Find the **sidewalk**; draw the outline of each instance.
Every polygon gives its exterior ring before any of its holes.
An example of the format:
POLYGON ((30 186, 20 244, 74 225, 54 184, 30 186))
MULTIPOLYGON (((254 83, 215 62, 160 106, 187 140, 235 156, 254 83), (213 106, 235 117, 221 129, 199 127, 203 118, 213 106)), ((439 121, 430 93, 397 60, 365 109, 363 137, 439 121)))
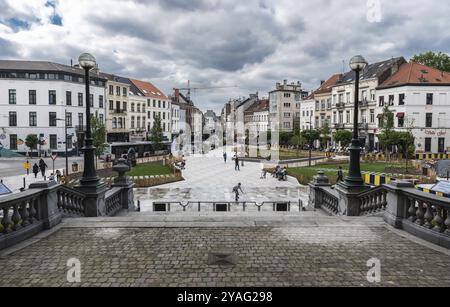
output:
MULTIPOLYGON (((18 193, 20 193, 20 189, 24 186, 24 178, 25 180, 25 185, 28 190, 29 185, 36 182, 40 182, 44 181, 44 179, 41 174, 40 172, 37 177, 36 179, 34 175, 35 174, 31 173, 27 176, 25 172, 24 174, 16 176, 12 176, 8 177, 0 178, 0 180, 3 180, 3 184, 13 192, 13 194, 18 193)), ((47 179, 51 174, 53 170, 51 170, 46 172, 47 179)), ((62 171, 63 173, 63 169, 59 169, 61 173, 62 171)), ((1 199, 2 195, 0 195, 1 199)), ((4 195, 2 196, 6 196, 8 195, 4 195)))

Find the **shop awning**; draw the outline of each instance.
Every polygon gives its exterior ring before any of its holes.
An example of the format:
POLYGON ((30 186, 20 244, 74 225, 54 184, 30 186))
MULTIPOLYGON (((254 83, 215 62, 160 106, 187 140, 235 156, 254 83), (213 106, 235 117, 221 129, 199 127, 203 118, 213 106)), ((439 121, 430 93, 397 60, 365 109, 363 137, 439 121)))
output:
POLYGON ((405 117, 405 113, 397 113, 397 118, 403 119, 405 117))

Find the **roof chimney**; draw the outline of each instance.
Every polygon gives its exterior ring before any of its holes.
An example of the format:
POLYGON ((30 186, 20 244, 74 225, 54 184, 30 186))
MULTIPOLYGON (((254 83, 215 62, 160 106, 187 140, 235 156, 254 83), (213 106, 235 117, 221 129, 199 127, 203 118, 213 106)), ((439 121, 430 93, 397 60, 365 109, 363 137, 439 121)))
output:
POLYGON ((320 85, 323 85, 325 82, 325 80, 321 80, 320 83, 320 85))
POLYGON ((284 80, 283 84, 284 82, 284 85, 287 85, 287 80, 284 80))

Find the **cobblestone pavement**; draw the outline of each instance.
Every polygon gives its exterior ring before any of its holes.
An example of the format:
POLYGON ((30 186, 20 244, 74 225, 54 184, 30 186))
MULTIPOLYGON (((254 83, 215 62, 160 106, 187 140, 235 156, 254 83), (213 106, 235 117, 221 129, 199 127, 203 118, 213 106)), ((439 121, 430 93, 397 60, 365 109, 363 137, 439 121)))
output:
POLYGON ((367 280, 367 261, 372 258, 381 259, 381 286, 450 286, 450 256, 409 241, 384 227, 357 225, 320 227, 258 227, 236 228, 121 228, 63 228, 52 235, 22 250, 0 259, 2 270, 1 286, 226 286, 373 286, 367 280), (81 284, 70 284, 66 282, 67 260, 74 257, 81 261, 81 284), (208 254, 215 251, 230 252, 236 256, 237 265, 208 265, 208 254))

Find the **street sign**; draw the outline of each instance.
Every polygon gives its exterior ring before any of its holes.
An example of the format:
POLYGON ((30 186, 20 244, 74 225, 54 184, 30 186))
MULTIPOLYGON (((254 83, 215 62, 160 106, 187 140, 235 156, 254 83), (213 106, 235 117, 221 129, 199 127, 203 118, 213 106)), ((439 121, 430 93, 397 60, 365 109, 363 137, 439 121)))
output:
POLYGON ((31 166, 31 164, 27 162, 26 161, 23 165, 24 170, 30 170, 31 166))
POLYGON ((51 155, 51 158, 54 162, 56 160, 58 156, 56 155, 58 154, 54 153, 51 155))
POLYGON ((2 183, 0 183, 0 195, 4 195, 11 194, 12 192, 11 190, 2 183))

